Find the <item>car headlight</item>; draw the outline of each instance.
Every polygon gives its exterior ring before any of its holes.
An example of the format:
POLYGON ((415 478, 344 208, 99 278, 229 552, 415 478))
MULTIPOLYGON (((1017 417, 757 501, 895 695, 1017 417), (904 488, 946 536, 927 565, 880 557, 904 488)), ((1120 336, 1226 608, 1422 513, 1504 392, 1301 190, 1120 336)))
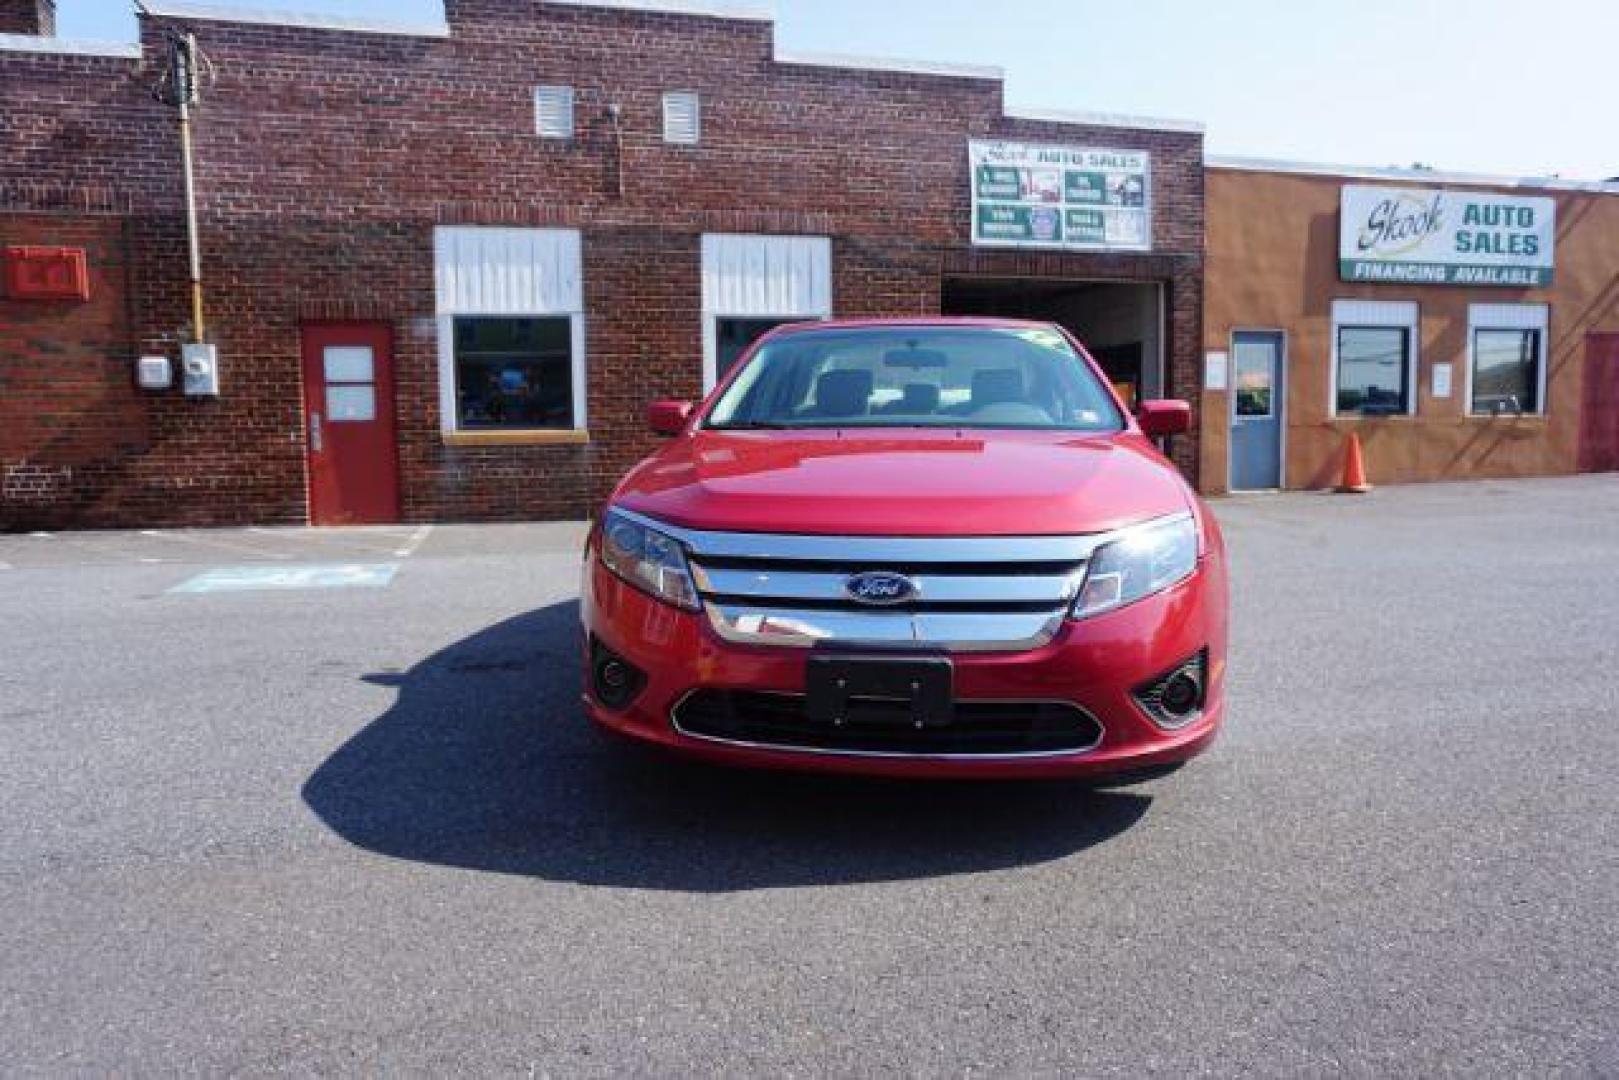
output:
POLYGON ((619 512, 610 510, 604 517, 600 545, 600 558, 608 569, 631 584, 671 604, 690 610, 699 610, 701 606, 682 546, 678 541, 619 512))
POLYGON ((1196 568, 1199 543, 1196 523, 1190 515, 1128 529, 1093 553, 1080 592, 1073 609, 1073 618, 1085 618, 1123 606, 1172 586, 1190 576, 1196 568))

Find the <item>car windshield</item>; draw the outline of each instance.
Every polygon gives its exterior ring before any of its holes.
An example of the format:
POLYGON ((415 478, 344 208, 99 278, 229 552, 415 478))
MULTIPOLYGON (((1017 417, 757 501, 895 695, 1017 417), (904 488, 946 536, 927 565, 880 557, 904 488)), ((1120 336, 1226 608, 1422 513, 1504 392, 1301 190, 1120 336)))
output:
POLYGON ((1046 328, 944 327, 925 326, 812 330, 789 333, 764 345, 723 393, 705 423, 711 429, 868 427, 926 427, 1114 431, 1124 426, 1116 404, 1093 372, 1058 331, 1046 328))

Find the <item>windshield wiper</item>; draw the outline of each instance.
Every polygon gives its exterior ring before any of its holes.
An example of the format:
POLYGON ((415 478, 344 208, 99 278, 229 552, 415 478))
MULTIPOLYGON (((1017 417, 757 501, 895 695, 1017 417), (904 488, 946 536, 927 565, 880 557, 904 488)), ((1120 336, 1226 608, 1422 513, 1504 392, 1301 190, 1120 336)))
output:
POLYGON ((748 421, 719 425, 714 425, 708 430, 721 431, 770 430, 787 430, 789 425, 774 422, 760 421, 748 421))

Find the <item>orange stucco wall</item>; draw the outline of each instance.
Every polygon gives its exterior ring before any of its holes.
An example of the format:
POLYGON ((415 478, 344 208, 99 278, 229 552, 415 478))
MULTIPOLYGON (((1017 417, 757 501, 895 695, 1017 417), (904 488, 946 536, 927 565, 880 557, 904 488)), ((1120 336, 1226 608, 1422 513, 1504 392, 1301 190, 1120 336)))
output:
MULTIPOLYGON (((1344 283, 1338 275, 1339 202, 1342 185, 1380 183, 1339 177, 1211 168, 1208 173, 1205 350, 1229 350, 1233 330, 1285 330, 1288 370, 1284 484, 1288 488, 1323 488, 1338 482, 1347 433, 1359 431, 1373 483, 1562 474, 1576 471, 1587 333, 1619 331, 1619 194, 1501 188, 1502 193, 1554 197, 1558 216, 1554 285, 1545 289, 1344 283), (1421 307, 1417 415, 1368 418, 1331 416, 1331 302, 1336 299, 1416 301, 1421 307), (1464 396, 1469 303, 1548 303, 1550 306, 1546 410, 1538 417, 1469 417, 1464 396), (1455 382, 1449 399, 1433 398, 1433 365, 1451 363, 1455 382)), ((1228 391, 1205 391, 1201 475, 1205 492, 1224 492, 1229 478, 1230 398, 1228 391)), ((1402 180, 1385 182, 1394 187, 1451 186, 1402 180)))

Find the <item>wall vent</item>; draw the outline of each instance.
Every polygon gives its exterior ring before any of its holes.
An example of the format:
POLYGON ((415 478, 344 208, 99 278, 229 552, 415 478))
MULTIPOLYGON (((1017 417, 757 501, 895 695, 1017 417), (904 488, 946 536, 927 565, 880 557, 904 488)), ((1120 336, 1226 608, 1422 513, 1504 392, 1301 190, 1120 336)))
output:
POLYGON ((701 130, 701 112, 699 96, 693 92, 669 92, 664 95, 663 103, 664 123, 664 140, 668 143, 682 145, 695 145, 700 142, 701 130))
POLYGON ((535 90, 536 114, 536 131, 541 138, 571 139, 575 132, 574 107, 574 90, 569 86, 541 86, 535 90))

